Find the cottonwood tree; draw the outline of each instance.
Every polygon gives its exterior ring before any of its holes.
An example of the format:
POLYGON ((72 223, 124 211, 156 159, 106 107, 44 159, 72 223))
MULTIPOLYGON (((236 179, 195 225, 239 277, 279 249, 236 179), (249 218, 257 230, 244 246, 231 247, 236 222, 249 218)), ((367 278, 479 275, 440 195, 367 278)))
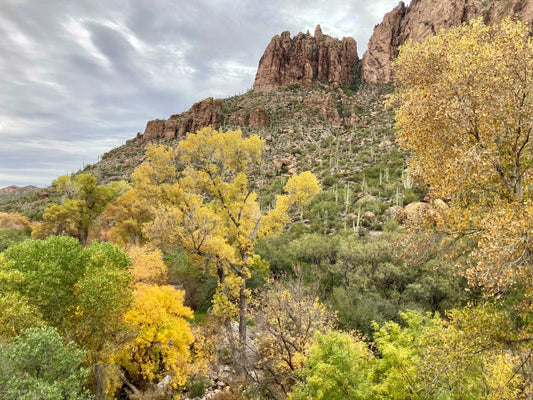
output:
POLYGON ((16 316, 0 332, 15 333, 32 321, 39 325, 46 324, 57 328, 60 333, 73 340, 86 351, 86 360, 93 372, 92 378, 95 383, 97 398, 105 398, 109 373, 114 368, 109 368, 112 354, 120 345, 120 337, 125 331, 124 315, 129 309, 133 299, 131 285, 133 279, 130 268, 130 259, 120 248, 109 243, 96 242, 84 247, 73 237, 52 237, 45 240, 31 240, 13 245, 3 252, 0 258, 0 296, 14 302, 0 313, 0 320, 6 319, 11 315, 16 316), (21 321, 30 313, 29 321, 21 321))
POLYGON ((193 318, 193 313, 191 309, 183 305, 184 292, 175 289, 169 285, 158 286, 139 283, 135 286, 134 297, 134 304, 124 317, 125 322, 134 328, 136 334, 131 342, 127 344, 117 357, 117 361, 126 371, 131 381, 136 384, 151 384, 164 380, 168 374, 171 378, 168 383, 173 388, 183 387, 189 374, 192 370, 192 356, 190 347, 194 339, 189 325, 185 318, 193 318))
POLYGON ((291 178, 286 186, 287 194, 277 196, 275 208, 267 211, 261 210, 253 183, 249 178, 251 173, 261 168, 261 155, 264 142, 257 134, 244 139, 240 131, 219 132, 210 128, 206 128, 194 134, 190 134, 174 148, 162 146, 148 146, 146 160, 133 174, 133 188, 139 197, 152 203, 154 219, 143 226, 145 234, 159 245, 180 247, 193 259, 210 270, 218 279, 218 291, 215 297, 221 316, 229 329, 233 316, 239 319, 239 340, 240 350, 236 356, 244 359, 247 325, 247 305, 250 295, 246 282, 257 259, 253 253, 254 246, 259 238, 280 233, 282 229, 289 221, 289 208, 295 204, 305 204, 307 198, 318 190, 318 183, 314 180, 315 190, 306 196, 301 196, 302 187, 291 178))
POLYGON ((529 34, 529 27, 521 22, 507 19, 498 25, 487 27, 479 20, 442 32, 420 44, 410 43, 403 47, 395 64, 397 87, 391 103, 397 106, 396 116, 399 145, 408 152, 411 174, 431 187, 436 196, 450 200, 450 210, 441 212, 432 222, 432 228, 443 232, 456 243, 469 243, 461 249, 469 252, 471 262, 466 265, 466 275, 471 283, 481 285, 489 294, 500 295, 518 282, 524 285, 528 294, 533 295, 533 243, 531 233, 533 226, 533 172, 531 138, 533 123, 533 42, 529 34))
POLYGON ((71 236, 79 240, 82 245, 86 245, 89 238, 89 233, 98 227, 97 217, 103 212, 108 203, 125 192, 129 186, 123 181, 111 183, 105 186, 97 184, 96 178, 87 173, 81 173, 72 178, 68 175, 59 177, 55 182, 56 191, 64 196, 62 204, 52 204, 47 207, 43 215, 44 222, 36 226, 32 234, 33 238, 43 239, 52 235, 71 236))

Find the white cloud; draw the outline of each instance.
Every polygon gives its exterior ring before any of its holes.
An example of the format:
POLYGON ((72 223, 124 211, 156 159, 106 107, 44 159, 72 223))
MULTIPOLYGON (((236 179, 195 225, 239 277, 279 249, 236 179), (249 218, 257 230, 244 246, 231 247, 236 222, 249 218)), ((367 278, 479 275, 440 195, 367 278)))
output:
POLYGON ((74 41, 86 51, 90 55, 102 66, 106 68, 111 68, 111 63, 107 57, 92 43, 90 33, 85 27, 82 19, 77 19, 70 17, 63 25, 70 39, 74 41))

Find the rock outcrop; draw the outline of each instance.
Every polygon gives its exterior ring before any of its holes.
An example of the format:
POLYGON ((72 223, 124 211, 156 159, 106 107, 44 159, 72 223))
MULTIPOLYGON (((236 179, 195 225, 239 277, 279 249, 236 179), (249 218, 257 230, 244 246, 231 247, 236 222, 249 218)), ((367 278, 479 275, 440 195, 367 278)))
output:
POLYGON ((485 24, 494 24, 509 15, 530 23, 533 21, 533 0, 517 0, 485 2, 480 0, 412 0, 408 8, 402 0, 397 7, 385 15, 383 22, 376 26, 368 44, 368 49, 363 56, 362 63, 362 75, 364 82, 378 84, 392 82, 393 74, 390 63, 397 56, 399 46, 410 40, 421 42, 428 36, 478 17, 483 17, 485 24))
POLYGON ((304 99, 303 104, 307 107, 312 108, 316 108, 319 114, 325 121, 329 121, 335 126, 341 126, 341 119, 339 115, 338 111, 334 104, 332 97, 328 94, 312 94, 304 99))
POLYGON ((392 72, 391 63, 396 56, 400 42, 401 24, 406 12, 406 5, 401 1, 398 6, 392 11, 385 15, 382 23, 376 26, 368 44, 368 49, 364 54, 362 60, 362 76, 364 81, 370 83, 384 83, 389 82, 392 78, 392 72))
POLYGON ((354 79, 353 69, 358 64, 357 46, 356 41, 350 37, 339 40, 323 34, 318 24, 313 35, 300 33, 293 38, 290 37, 290 32, 286 31, 279 35, 274 36, 265 51, 260 61, 253 88, 258 91, 269 92, 278 88, 297 84, 306 87, 310 87, 314 79, 328 82, 335 87, 347 83, 351 83, 354 79))
POLYGON ((145 141, 152 141, 158 139, 172 140, 177 137, 181 137, 185 136, 187 132, 194 132, 208 126, 216 128, 220 125, 220 106, 222 101, 214 99, 211 97, 194 104, 189 111, 179 114, 173 115, 167 120, 155 120, 149 121, 142 136, 145 141))
POLYGON ((252 110, 249 117, 249 123, 250 127, 255 128, 262 128, 268 124, 269 120, 268 114, 264 106, 262 105, 252 110))

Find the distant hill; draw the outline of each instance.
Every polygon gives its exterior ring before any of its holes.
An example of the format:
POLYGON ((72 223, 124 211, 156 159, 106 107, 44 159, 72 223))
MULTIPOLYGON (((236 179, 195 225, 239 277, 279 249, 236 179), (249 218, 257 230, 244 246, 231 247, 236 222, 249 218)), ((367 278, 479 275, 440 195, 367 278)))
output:
POLYGON ((33 192, 41 190, 40 188, 32 185, 21 187, 13 185, 2 188, 0 188, 0 199, 23 195, 30 192, 33 192))

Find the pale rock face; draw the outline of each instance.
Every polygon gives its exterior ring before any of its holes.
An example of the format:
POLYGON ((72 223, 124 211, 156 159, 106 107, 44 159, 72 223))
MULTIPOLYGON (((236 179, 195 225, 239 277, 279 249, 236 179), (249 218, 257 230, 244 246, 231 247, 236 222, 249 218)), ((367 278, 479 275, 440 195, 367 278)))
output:
POLYGON ((353 82, 354 77, 352 71, 358 61, 357 44, 353 38, 344 38, 340 40, 324 35, 319 25, 315 29, 314 37, 309 34, 300 33, 293 38, 290 37, 290 32, 286 31, 279 35, 274 36, 265 51, 260 61, 254 84, 254 90, 265 92, 270 92, 282 87, 298 84, 304 87, 310 87, 314 78, 325 81, 335 86, 353 82))

